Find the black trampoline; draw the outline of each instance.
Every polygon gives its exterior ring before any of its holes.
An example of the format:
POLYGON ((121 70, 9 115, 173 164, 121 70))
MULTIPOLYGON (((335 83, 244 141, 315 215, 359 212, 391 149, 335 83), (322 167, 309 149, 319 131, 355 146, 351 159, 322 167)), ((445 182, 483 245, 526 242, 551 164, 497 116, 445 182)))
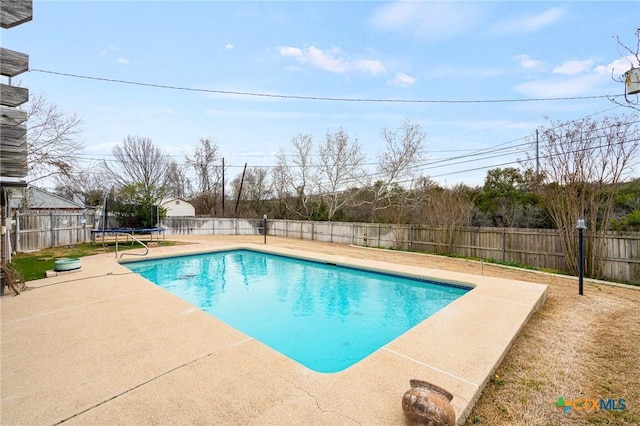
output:
POLYGON ((95 229, 91 230, 91 241, 95 243, 97 236, 102 235, 103 241, 105 236, 109 235, 124 234, 135 235, 149 235, 151 242, 156 242, 160 243, 160 237, 162 234, 162 241, 166 240, 165 239, 165 229, 161 227, 143 228, 136 228, 123 227, 119 228, 109 228, 95 229))

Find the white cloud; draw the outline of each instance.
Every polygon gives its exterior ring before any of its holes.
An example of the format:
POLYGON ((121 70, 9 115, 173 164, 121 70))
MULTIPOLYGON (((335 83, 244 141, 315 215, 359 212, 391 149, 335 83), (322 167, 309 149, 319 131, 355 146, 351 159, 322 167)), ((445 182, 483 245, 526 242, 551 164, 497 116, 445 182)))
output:
POLYGON ((614 78, 618 77, 627 70, 631 68, 631 63, 622 58, 605 65, 597 65, 596 59, 576 60, 567 60, 555 67, 544 78, 521 83, 513 87, 515 91, 530 97, 557 97, 586 96, 604 94, 611 90, 612 76, 612 69, 614 78))
POLYGON ((613 75, 614 78, 619 78, 627 71, 633 67, 639 67, 640 65, 637 60, 633 55, 629 55, 624 58, 617 59, 610 63, 606 65, 600 65, 595 68, 595 72, 599 75, 610 77, 613 75))
POLYGON ((354 63, 353 67, 356 69, 367 72, 375 76, 376 75, 384 74, 386 72, 386 68, 384 66, 380 61, 374 60, 359 60, 354 63))
POLYGON ((484 7, 478 3, 456 2, 413 2, 399 1, 378 8, 369 19, 369 23, 372 27, 386 31, 405 32, 413 36, 434 40, 439 40, 470 32, 484 16, 484 7))
POLYGON ((587 72, 592 70, 594 62, 591 58, 586 60, 569 60, 565 61, 559 66, 554 68, 552 72, 553 74, 572 75, 587 72))
POLYGON ((528 55, 524 54, 520 54, 513 57, 518 60, 520 67, 526 70, 538 70, 543 69, 544 65, 543 61, 531 59, 528 55))
POLYGON ((282 56, 286 56, 299 57, 303 56, 303 52, 302 49, 293 47, 285 46, 281 47, 279 47, 279 51, 282 56))
POLYGON ((116 46, 112 45, 106 45, 106 46, 99 48, 98 51, 99 56, 104 57, 108 55, 113 52, 117 52, 119 50, 116 46))
POLYGON ((340 54, 339 48, 334 48, 327 52, 325 52, 315 46, 311 46, 306 49, 305 53, 302 57, 298 57, 298 60, 303 63, 309 63, 319 68, 335 73, 343 73, 347 71, 348 65, 344 59, 340 57, 335 56, 340 54))
POLYGON ((337 74, 344 74, 348 72, 359 71, 367 73, 375 76, 386 73, 386 68, 380 61, 371 59, 347 60, 339 48, 335 47, 325 51, 312 45, 302 49, 300 48, 288 46, 282 46, 277 49, 282 56, 295 58, 300 64, 306 64, 337 74))
POLYGON ((397 73, 394 78, 390 80, 390 84, 395 86, 406 87, 411 87, 417 81, 415 78, 404 73, 397 73))
POLYGON ((567 77, 563 78, 554 78, 554 77, 522 83, 515 86, 514 90, 524 95, 535 98, 544 98, 567 97, 585 95, 593 95, 596 86, 602 81, 602 77, 594 73, 583 75, 583 76, 571 78, 567 77))
POLYGON ((232 50, 234 47, 234 45, 230 43, 228 43, 225 45, 225 49, 228 50, 232 50))
MULTIPOLYGON (((121 50, 117 47, 113 45, 107 45, 98 49, 98 53, 100 57, 113 57, 110 55, 118 53, 121 50)), ((129 60, 121 56, 120 56, 114 61, 118 64, 128 64, 129 60)))
POLYGON ((511 33, 527 33, 537 31, 554 23, 559 21, 566 13, 565 9, 556 7, 534 15, 522 17, 512 17, 502 21, 493 27, 493 32, 498 34, 511 33))

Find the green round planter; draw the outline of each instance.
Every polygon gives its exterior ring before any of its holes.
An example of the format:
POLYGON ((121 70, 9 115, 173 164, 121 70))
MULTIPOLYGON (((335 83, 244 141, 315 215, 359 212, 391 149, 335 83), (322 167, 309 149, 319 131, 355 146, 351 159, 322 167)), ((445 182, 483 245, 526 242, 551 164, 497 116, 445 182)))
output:
POLYGON ((70 258, 57 260, 56 259, 54 269, 56 271, 68 271, 77 269, 81 268, 80 259, 76 258, 70 258))

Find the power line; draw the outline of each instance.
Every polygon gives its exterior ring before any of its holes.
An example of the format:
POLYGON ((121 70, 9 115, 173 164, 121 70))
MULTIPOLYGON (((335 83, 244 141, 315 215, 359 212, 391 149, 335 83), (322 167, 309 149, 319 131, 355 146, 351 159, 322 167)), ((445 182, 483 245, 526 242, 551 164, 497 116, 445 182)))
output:
MULTIPOLYGON (((532 145, 530 141, 514 144, 512 143, 526 140, 530 135, 494 145, 484 149, 461 155, 438 159, 429 160, 414 166, 414 172, 424 171, 428 169, 434 169, 451 166, 503 157, 522 152, 522 148, 532 145)), ((451 174, 456 174, 485 169, 511 164, 515 164, 519 162, 517 159, 509 162, 451 172, 433 176, 431 177, 439 177, 451 174)), ((94 158, 87 156, 77 155, 73 157, 80 160, 91 160, 114 163, 118 163, 122 161, 116 159, 94 158)), ((371 179, 383 175, 382 172, 371 171, 373 172, 363 174, 362 179, 371 179)), ((378 162, 368 162, 360 164, 360 166, 375 166, 381 164, 378 162)), ((603 130, 618 126, 615 123, 607 126, 600 127, 594 130, 603 130)), ((272 169, 279 167, 274 165, 252 166, 254 167, 272 169)), ((242 168, 242 165, 227 164, 226 168, 242 168)), ((634 124, 640 122, 640 120, 628 122, 628 124, 634 124)), ((314 164, 310 168, 318 168, 322 165, 314 164)), ((397 183, 405 183, 411 180, 404 180, 397 183)), ((184 167, 187 163, 176 163, 184 167)), ((360 183, 354 179, 351 183, 360 183)), ((595 140, 599 136, 593 136, 595 140)), ((591 147, 592 150, 599 147, 591 147)), ((633 138, 632 142, 638 140, 633 138)), ((296 167, 290 164, 289 167, 296 167)), ((561 125, 555 127, 562 127, 561 125)))
POLYGON ((424 99, 391 99, 369 98, 352 98, 296 95, 274 94, 256 92, 234 91, 197 88, 141 82, 136 81, 116 79, 83 75, 38 69, 31 69, 30 72, 35 72, 60 76, 81 79, 139 86, 171 90, 241 96, 298 100, 315 101, 354 102, 384 103, 447 104, 467 104, 490 103, 510 103, 527 102, 550 101, 558 101, 615 98, 623 95, 599 95, 567 97, 528 98, 522 99, 495 99, 473 100, 446 100, 424 99))
MULTIPOLYGON (((518 164, 522 162, 518 160, 512 160, 512 161, 473 168, 449 172, 437 175, 429 176, 431 178, 440 177, 457 174, 493 168, 513 164, 518 164)), ((554 153, 549 154, 539 157, 542 159, 548 159, 564 155, 577 153, 607 147, 609 143, 606 143, 595 146, 590 146, 570 151, 554 153)), ((639 138, 626 140, 617 143, 615 144, 623 144, 631 142, 640 142, 639 138)), ((411 180, 408 180, 397 183, 404 183, 411 182, 411 180)))
MULTIPOLYGON (((80 75, 35 69, 30 71, 59 75, 67 77, 151 87, 165 89, 226 94, 308 100, 360 102, 394 102, 417 103, 485 103, 569 100, 604 98, 610 98, 610 95, 596 96, 552 98, 513 99, 491 100, 423 100, 389 99, 345 98, 338 98, 290 95, 279 95, 260 93, 227 91, 163 85, 80 75)), ((415 171, 423 171, 428 168, 436 168, 477 161, 483 161, 488 159, 515 154, 518 148, 526 146, 529 142, 514 144, 519 141, 525 140, 531 135, 477 150, 452 150, 448 152, 462 151, 467 153, 451 157, 429 161, 415 166, 415 171), (496 152, 500 153, 496 155, 488 155, 496 152)), ((500 166, 519 162, 511 160, 511 162, 442 174, 432 177, 437 177, 500 166)), ((364 173, 364 178, 372 178, 381 174, 380 172, 364 173)), ((582 118, 587 118, 618 107, 618 106, 594 113, 582 118)), ((367 162, 361 166, 376 166, 380 162, 367 162)), ((94 160, 113 162, 117 161, 103 158, 94 160)), ((228 165, 229 168, 238 168, 243 166, 228 165)), ((563 122, 550 128, 562 127, 563 122)), ((257 167, 272 168, 277 166, 255 166, 257 167)), ((170 157, 180 157, 176 155, 166 155, 170 157)), ((634 124, 639 121, 633 121, 629 124, 634 124)), ((177 164, 184 166, 185 162, 177 164)), ((91 161, 91 157, 84 158, 91 161)), ((288 155, 284 154, 287 157, 296 155, 288 155)), ((81 159, 78 155, 76 158, 81 159)))
MULTIPOLYGON (((516 164, 521 164, 521 161, 516 159, 508 161, 459 170, 456 170, 435 175, 426 175, 429 179, 448 176, 482 170, 486 170, 499 167, 516 164)), ((590 146, 566 152, 552 153, 542 156, 541 159, 547 159, 570 153, 575 153, 602 148, 609 144, 605 143, 595 146, 590 146)), ((447 164, 441 164, 432 168, 432 169, 459 164, 484 160, 492 158, 498 158, 503 156, 512 154, 518 151, 512 151, 488 156, 480 158, 447 164)), ((347 186, 355 184, 363 185, 367 178, 370 179, 380 174, 379 172, 373 172, 364 175, 359 179, 351 179, 343 184, 347 186)), ((396 181, 396 184, 412 183, 416 178, 412 178, 396 181)), ((634 139, 627 139, 616 144, 622 144, 631 143, 640 141, 640 139, 636 138, 634 139)), ((260 167, 270 168, 274 166, 255 166, 260 167)), ((639 163, 629 166, 632 168, 639 163)), ((240 166, 227 166, 230 167, 242 167, 240 166)), ((322 186, 321 182, 317 183, 322 186)), ((497 150, 492 151, 496 152, 497 150)))

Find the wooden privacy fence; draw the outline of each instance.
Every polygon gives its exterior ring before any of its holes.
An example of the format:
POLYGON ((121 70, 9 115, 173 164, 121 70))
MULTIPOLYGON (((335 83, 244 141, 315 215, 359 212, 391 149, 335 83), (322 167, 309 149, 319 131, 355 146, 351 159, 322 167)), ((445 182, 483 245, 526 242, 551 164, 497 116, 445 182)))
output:
MULTIPOLYGON (((340 222, 324 222, 271 219, 267 221, 267 235, 356 245, 438 253, 445 253, 481 259, 490 259, 562 271, 567 271, 567 266, 559 235, 556 230, 540 229, 466 227, 451 233, 447 229, 418 225, 404 225, 340 222)), ((28 211, 14 214, 12 232, 12 250, 18 252, 33 251, 49 247, 74 244, 91 241, 91 229, 98 226, 97 218, 93 212, 28 211)), ((161 226, 166 229, 165 235, 264 235, 263 219, 249 219, 195 217, 171 217, 163 219, 161 226)), ((627 234, 609 233, 605 238, 605 251, 603 255, 603 274, 605 278, 640 283, 640 233, 627 234)))
MULTIPOLYGON (((326 222, 268 219, 267 235, 356 245, 438 253, 445 253, 481 259, 495 260, 567 272, 567 266, 558 231, 547 229, 493 228, 465 227, 450 234, 447 229, 424 226, 342 222, 326 222)), ((627 234, 609 233, 605 239, 605 251, 602 257, 604 278, 640 283, 640 233, 627 234)), ((258 219, 231 219, 196 217, 174 217, 164 219, 162 224, 168 235, 262 235, 263 221, 258 219)))
POLYGON ((29 252, 51 247, 77 244, 90 241, 90 232, 94 224, 94 216, 93 212, 69 211, 34 211, 22 212, 16 211, 12 216, 11 237, 12 251, 19 252, 29 252))

